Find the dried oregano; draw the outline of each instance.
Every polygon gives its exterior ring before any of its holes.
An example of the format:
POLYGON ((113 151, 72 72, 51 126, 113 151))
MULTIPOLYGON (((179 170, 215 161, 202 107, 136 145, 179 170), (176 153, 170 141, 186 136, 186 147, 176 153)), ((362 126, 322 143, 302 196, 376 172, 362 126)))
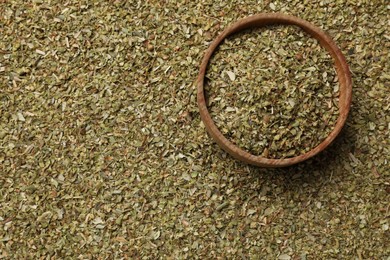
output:
POLYGON ((210 112, 217 126, 226 137, 234 143, 255 155, 260 155, 270 158, 283 158, 296 156, 307 152, 322 142, 332 130, 339 114, 338 105, 338 83, 332 59, 325 49, 320 46, 316 39, 311 38, 298 28, 291 26, 275 26, 268 28, 252 29, 229 37, 221 44, 211 60, 208 68, 206 88, 210 112))

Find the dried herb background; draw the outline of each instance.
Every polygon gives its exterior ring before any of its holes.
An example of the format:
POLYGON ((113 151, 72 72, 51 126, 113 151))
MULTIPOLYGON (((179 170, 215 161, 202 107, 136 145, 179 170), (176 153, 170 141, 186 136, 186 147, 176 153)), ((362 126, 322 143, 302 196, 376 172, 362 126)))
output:
POLYGON ((390 147, 390 102, 389 98, 390 64, 389 4, 386 0, 364 1, 242 1, 238 4, 225 1, 62 1, 9 1, 0 1, 0 258, 9 259, 114 259, 252 258, 275 259, 388 259, 390 255, 389 245, 390 147), (244 165, 234 160, 219 148, 206 133, 197 111, 195 82, 200 61, 209 43, 227 26, 238 19, 255 13, 275 11, 295 15, 312 22, 330 34, 342 50, 351 68, 353 80, 353 102, 350 117, 341 135, 329 149, 306 163, 285 169, 267 170, 244 165))

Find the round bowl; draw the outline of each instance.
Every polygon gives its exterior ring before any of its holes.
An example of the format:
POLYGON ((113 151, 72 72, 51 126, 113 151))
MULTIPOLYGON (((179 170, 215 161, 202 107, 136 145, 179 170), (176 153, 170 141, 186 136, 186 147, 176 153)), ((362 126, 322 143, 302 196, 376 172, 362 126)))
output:
POLYGON ((245 18, 238 21, 223 31, 210 45, 206 51, 200 66, 200 69, 196 83, 197 87, 197 100, 201 118, 205 126, 207 131, 219 146, 235 158, 243 162, 261 167, 284 167, 296 164, 304 161, 318 154, 331 144, 342 129, 346 121, 351 106, 352 88, 352 83, 350 71, 344 56, 331 38, 319 28, 304 20, 293 16, 277 13, 262 13, 245 18), (227 139, 218 129, 210 116, 206 103, 204 92, 204 79, 209 61, 213 53, 221 42, 230 35, 249 28, 266 26, 275 24, 295 25, 301 28, 313 37, 317 39, 320 43, 330 54, 333 57, 338 77, 339 85, 339 116, 332 132, 320 144, 309 151, 301 155, 289 158, 275 159, 271 159, 260 156, 256 156, 240 148, 227 139))

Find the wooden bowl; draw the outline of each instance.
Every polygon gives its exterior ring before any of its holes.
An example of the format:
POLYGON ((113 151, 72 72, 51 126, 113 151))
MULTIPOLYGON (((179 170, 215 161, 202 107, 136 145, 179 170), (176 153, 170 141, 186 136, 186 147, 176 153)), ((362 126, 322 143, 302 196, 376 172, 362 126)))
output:
POLYGON ((306 160, 316 155, 325 149, 328 145, 332 143, 343 127, 345 123, 350 109, 352 93, 352 84, 350 72, 344 56, 331 38, 319 28, 304 20, 290 15, 275 13, 262 13, 245 18, 238 21, 223 31, 210 45, 206 51, 200 67, 200 69, 196 83, 197 85, 197 100, 201 118, 208 132, 219 146, 235 158, 246 163, 262 167, 283 167, 292 165, 306 160), (329 52, 334 59, 339 83, 339 116, 333 130, 326 139, 307 153, 292 158, 274 159, 270 159, 260 156, 256 156, 240 148, 227 139, 218 129, 210 116, 206 103, 204 92, 204 79, 208 63, 213 53, 218 46, 227 36, 249 28, 266 26, 280 24, 294 25, 298 26, 318 40, 323 47, 329 52))

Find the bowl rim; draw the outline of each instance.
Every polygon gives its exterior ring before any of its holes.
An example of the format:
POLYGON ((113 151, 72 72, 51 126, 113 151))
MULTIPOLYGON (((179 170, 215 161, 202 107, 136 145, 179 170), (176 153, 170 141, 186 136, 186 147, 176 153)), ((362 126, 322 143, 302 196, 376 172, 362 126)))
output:
POLYGON ((350 71, 344 56, 333 40, 324 32, 321 29, 305 20, 294 16, 280 13, 261 13, 238 20, 220 33, 209 46, 205 53, 201 63, 198 76, 196 81, 197 91, 197 102, 201 118, 207 131, 218 145, 236 159, 246 163, 261 167, 284 167, 296 164, 304 161, 316 155, 322 151, 332 143, 342 129, 345 123, 350 109, 352 96, 352 81, 350 71), (339 115, 333 130, 321 143, 309 151, 301 155, 289 158, 272 159, 254 155, 235 145, 222 134, 217 127, 211 117, 208 110, 204 93, 204 79, 209 61, 217 47, 226 37, 246 29, 263 27, 269 25, 293 25, 298 26, 320 42, 320 45, 326 49, 334 59, 334 65, 335 65, 339 83, 339 115))

